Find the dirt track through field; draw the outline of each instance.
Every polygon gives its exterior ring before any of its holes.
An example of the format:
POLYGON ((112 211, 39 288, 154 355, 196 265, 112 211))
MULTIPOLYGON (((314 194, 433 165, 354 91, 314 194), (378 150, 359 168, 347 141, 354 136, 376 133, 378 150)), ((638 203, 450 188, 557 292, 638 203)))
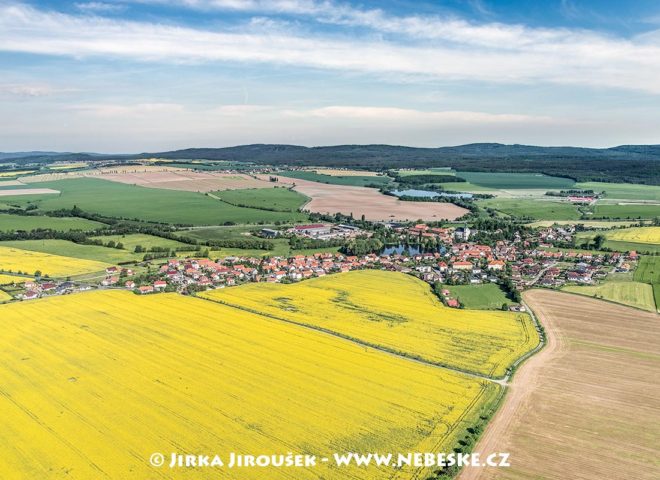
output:
POLYGON ((460 480, 489 479, 550 479, 639 480, 660 478, 660 372, 660 319, 658 315, 600 301, 546 290, 534 290, 524 294, 526 302, 533 308, 546 330, 547 344, 543 350, 524 363, 513 378, 504 403, 484 433, 475 451, 485 455, 495 452, 511 453, 509 468, 465 468, 459 476, 460 480))

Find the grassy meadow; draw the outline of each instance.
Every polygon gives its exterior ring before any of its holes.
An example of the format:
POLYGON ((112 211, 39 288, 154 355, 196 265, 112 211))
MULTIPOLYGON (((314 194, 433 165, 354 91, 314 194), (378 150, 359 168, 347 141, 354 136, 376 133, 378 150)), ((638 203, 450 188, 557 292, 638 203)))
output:
POLYGON ((489 283, 490 284, 472 285, 446 285, 441 287, 450 290, 452 297, 457 298, 467 309, 488 310, 500 310, 503 304, 508 303, 513 303, 506 296, 503 290, 497 284, 489 283))

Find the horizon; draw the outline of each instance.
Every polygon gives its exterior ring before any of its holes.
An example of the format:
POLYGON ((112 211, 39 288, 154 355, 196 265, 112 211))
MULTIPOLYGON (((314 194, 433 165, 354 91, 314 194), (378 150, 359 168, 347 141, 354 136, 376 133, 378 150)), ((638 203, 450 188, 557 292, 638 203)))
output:
POLYGON ((82 151, 103 153, 169 151, 197 145, 291 144, 309 146, 348 144, 390 144, 429 148, 445 145, 487 143, 604 148, 608 145, 646 145, 659 143, 655 126, 660 122, 660 6, 650 0, 624 5, 614 1, 558 0, 538 4, 517 0, 447 0, 443 2, 299 0, 127 0, 76 2, 0 0, 0 61, 4 77, 0 85, 0 106, 7 121, 0 131, 2 151, 82 151))
POLYGON ((508 144, 496 142, 472 142, 467 144, 428 146, 421 146, 397 144, 378 143, 360 144, 356 143, 346 144, 311 145, 276 143, 255 143, 235 144, 224 146, 191 146, 168 150, 140 151, 126 152, 108 151, 108 152, 96 151, 19 150, 11 151, 1 150, 0 154, 19 154, 23 153, 48 154, 59 154, 63 155, 70 154, 105 155, 134 155, 167 153, 175 151, 196 150, 203 150, 207 149, 212 150, 234 148, 253 146, 284 146, 310 148, 329 148, 347 146, 358 146, 362 147, 375 146, 380 146, 400 148, 429 149, 457 148, 475 145, 496 145, 508 147, 522 146, 523 147, 546 148, 567 148, 601 150, 609 150, 622 147, 635 146, 644 146, 653 147, 660 146, 660 144, 624 144, 612 145, 604 147, 591 147, 576 145, 552 145, 508 144))

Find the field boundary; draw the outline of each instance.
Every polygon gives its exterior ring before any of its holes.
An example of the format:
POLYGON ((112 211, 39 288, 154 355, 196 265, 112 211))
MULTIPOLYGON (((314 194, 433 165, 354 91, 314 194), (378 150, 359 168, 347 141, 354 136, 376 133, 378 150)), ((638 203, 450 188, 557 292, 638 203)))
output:
POLYGON ((475 378, 492 382, 500 385, 506 387, 510 375, 508 374, 502 377, 492 377, 468 370, 461 369, 444 363, 431 361, 419 356, 399 351, 391 348, 376 344, 328 329, 284 318, 257 310, 241 306, 220 300, 203 297, 196 297, 201 299, 233 308, 275 320, 284 322, 313 330, 340 338, 364 346, 372 348, 388 354, 397 356, 404 359, 443 369, 448 370, 475 378))

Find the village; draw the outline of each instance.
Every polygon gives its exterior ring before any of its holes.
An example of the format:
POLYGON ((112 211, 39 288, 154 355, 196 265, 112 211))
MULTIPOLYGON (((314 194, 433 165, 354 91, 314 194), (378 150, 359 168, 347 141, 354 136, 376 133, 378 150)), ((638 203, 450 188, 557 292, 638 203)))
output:
MULTIPOLYGON (((523 290, 533 287, 558 288, 568 284, 594 285, 614 272, 627 272, 634 268, 638 257, 636 252, 621 253, 615 252, 602 253, 559 248, 554 245, 570 242, 575 232, 575 227, 558 225, 534 230, 534 234, 523 237, 517 234, 512 241, 500 240, 490 245, 480 244, 470 240, 476 232, 465 226, 443 228, 418 224, 411 226, 395 225, 391 227, 399 239, 432 239, 439 247, 429 251, 401 247, 398 251, 354 255, 329 252, 287 257, 256 257, 230 256, 213 260, 209 258, 170 258, 157 265, 149 264, 148 272, 138 274, 131 268, 117 266, 107 267, 104 277, 98 282, 55 281, 47 279, 30 280, 24 284, 24 290, 16 298, 28 300, 45 296, 58 295, 93 289, 119 288, 133 291, 137 294, 150 294, 167 291, 188 294, 209 289, 230 287, 251 282, 287 283, 360 269, 378 269, 402 272, 416 277, 432 285, 476 285, 488 283, 498 284, 515 300, 523 290)), ((351 239, 362 231, 346 225, 311 224, 296 226, 289 232, 310 238, 332 238, 337 234, 351 239)), ((448 307, 461 308, 461 303, 450 295, 449 290, 441 288, 439 297, 448 307)), ((514 303, 510 309, 522 308, 514 303)))

